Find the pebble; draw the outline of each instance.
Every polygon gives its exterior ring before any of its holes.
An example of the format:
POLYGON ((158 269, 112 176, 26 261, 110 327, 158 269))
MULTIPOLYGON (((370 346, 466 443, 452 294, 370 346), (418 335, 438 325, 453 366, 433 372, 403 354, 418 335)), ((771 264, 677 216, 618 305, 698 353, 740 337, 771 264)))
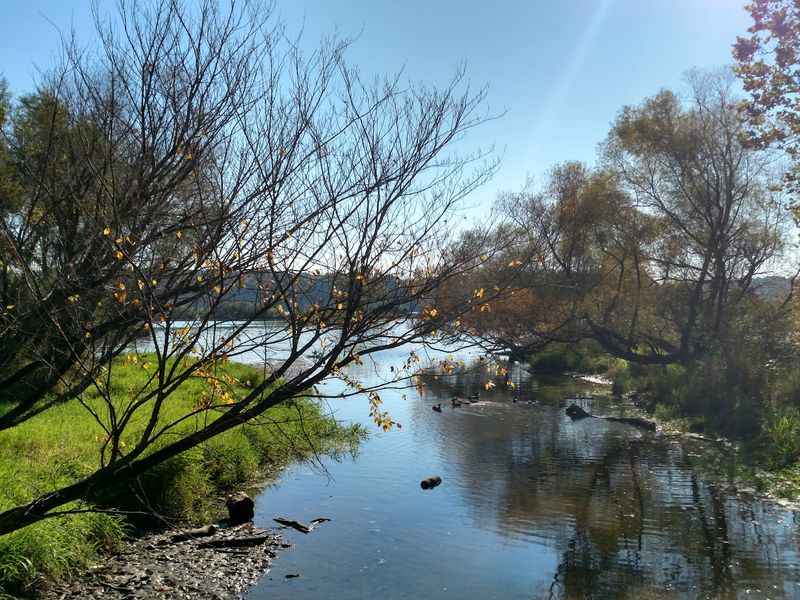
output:
POLYGON ((255 528, 251 522, 236 527, 222 528, 212 537, 171 543, 169 539, 176 532, 168 531, 132 539, 123 551, 86 570, 70 582, 48 585, 38 596, 45 600, 58 600, 77 597, 88 599, 118 600, 136 598, 163 600, 178 598, 189 598, 203 600, 230 600, 242 598, 249 588, 269 571, 273 559, 277 556, 275 549, 286 546, 278 533, 273 532, 271 540, 259 546, 244 548, 199 548, 198 541, 265 535, 266 531, 255 528))

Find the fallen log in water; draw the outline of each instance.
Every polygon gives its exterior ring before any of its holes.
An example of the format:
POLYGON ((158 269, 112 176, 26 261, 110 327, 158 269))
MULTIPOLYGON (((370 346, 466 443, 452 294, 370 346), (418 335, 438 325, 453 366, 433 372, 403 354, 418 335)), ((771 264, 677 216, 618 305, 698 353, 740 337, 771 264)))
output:
POLYGON ((295 520, 289 519, 282 517, 277 517, 272 520, 284 526, 293 528, 305 534, 309 533, 319 525, 323 523, 331 521, 331 518, 319 517, 311 520, 308 525, 295 520))
POLYGON ((421 481, 420 485, 423 490, 431 489, 436 487, 441 484, 442 480, 440 476, 431 476, 421 481))
POLYGON ((280 517, 277 517, 272 520, 284 526, 293 528, 305 534, 307 534, 311 531, 311 527, 295 520, 288 519, 280 517))
POLYGON ((573 403, 564 411, 573 421, 588 418, 594 418, 618 422, 650 431, 656 431, 656 423, 648 420, 636 417, 608 417, 592 415, 579 406, 573 403))

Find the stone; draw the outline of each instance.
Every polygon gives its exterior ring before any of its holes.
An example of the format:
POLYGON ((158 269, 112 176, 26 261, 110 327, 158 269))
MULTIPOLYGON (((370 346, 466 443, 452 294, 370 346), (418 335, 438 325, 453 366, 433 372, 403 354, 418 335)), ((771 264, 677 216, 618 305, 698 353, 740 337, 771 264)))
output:
POLYGON ((245 523, 253 520, 254 516, 254 502, 245 492, 237 492, 227 496, 226 504, 229 515, 229 523, 233 525, 245 523))

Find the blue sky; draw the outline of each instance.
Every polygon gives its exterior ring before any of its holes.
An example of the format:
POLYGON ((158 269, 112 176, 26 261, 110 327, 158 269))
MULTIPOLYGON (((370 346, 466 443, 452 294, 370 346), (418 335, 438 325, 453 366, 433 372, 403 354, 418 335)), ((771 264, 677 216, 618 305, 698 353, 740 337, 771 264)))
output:
MULTIPOLYGON (((749 26, 749 17, 743 8, 746 0, 546 0, 509 1, 445 0, 276 0, 277 13, 286 21, 289 31, 304 30, 303 40, 312 46, 325 33, 359 36, 348 56, 367 73, 380 73, 404 68, 408 78, 433 83, 447 81, 460 61, 465 61, 473 84, 489 84, 489 107, 497 112, 506 111, 505 116, 476 130, 467 141, 468 148, 495 146, 502 156, 502 166, 492 182, 476 194, 473 203, 489 204, 499 190, 519 189, 529 175, 538 178, 557 161, 575 159, 590 162, 620 107, 634 103, 664 87, 679 88, 683 71, 691 67, 712 68, 731 63, 731 45, 749 26)), ((0 32, 0 71, 16 94, 31 90, 38 68, 45 68, 53 59, 58 44, 59 30, 74 26, 80 40, 91 40, 92 30, 88 0, 77 2, 62 0, 4 0, 0 32)), ((99 0, 101 11, 113 10, 113 1, 99 0)))

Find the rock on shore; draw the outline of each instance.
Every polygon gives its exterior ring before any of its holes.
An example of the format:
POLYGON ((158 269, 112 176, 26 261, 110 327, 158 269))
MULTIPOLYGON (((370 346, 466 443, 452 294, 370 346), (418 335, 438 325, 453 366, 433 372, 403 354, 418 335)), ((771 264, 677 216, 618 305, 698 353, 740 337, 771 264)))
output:
POLYGON ((88 599, 179 599, 226 600, 239 598, 269 570, 278 548, 282 546, 280 535, 272 531, 259 529, 250 523, 234 527, 221 528, 210 536, 173 542, 174 530, 134 539, 118 554, 80 575, 71 583, 54 585, 43 591, 41 597, 47 600, 88 599), (209 547, 201 545, 211 540, 232 540, 268 535, 266 543, 250 547, 209 547))

